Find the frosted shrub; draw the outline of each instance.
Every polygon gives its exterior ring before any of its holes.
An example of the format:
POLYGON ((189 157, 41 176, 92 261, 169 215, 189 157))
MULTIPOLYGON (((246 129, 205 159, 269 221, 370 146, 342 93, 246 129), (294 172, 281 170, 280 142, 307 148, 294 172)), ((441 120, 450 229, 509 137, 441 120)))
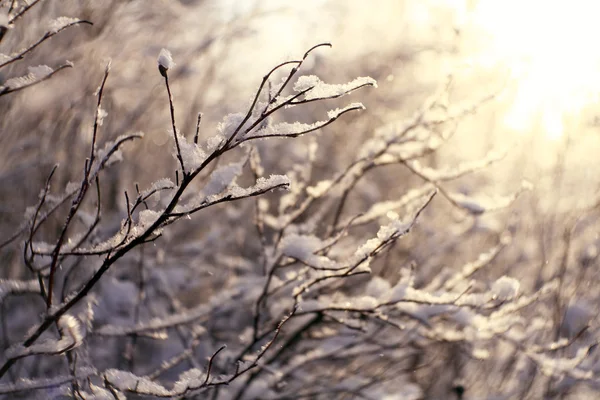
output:
MULTIPOLYGON (((0 302, 18 296, 36 299, 2 308, 4 353, 0 366, 0 395, 10 398, 40 394, 45 398, 189 398, 238 399, 331 398, 379 398, 420 399, 439 395, 460 397, 474 385, 468 380, 484 366, 501 381, 510 375, 525 376, 530 365, 565 386, 594 379, 596 365, 588 356, 596 343, 585 340, 570 348, 584 333, 590 314, 581 304, 577 309, 578 329, 565 327, 568 338, 542 334, 548 328, 539 305, 561 288, 556 278, 529 292, 513 276, 486 276, 485 271, 514 242, 509 228, 491 229, 493 241, 474 259, 419 280, 418 265, 390 259, 405 236, 436 226, 428 221, 440 201, 476 225, 485 214, 509 208, 528 185, 504 196, 471 196, 448 189, 447 183, 501 161, 505 153, 492 152, 486 157, 451 168, 427 166, 427 159, 452 137, 457 122, 481 105, 439 110, 445 89, 436 94, 408 120, 382 127, 368 138, 349 164, 329 176, 316 177, 312 172, 317 146, 315 140, 306 146, 306 160, 289 171, 269 171, 263 159, 272 157, 269 141, 309 136, 348 114, 366 108, 359 102, 336 108, 326 102, 377 83, 366 76, 344 84, 328 84, 313 75, 301 75, 305 60, 328 43, 312 47, 298 60, 283 62, 266 73, 245 111, 225 116, 213 134, 202 140, 200 114, 195 132, 180 132, 176 120, 176 96, 171 89, 172 71, 178 69, 169 50, 161 50, 156 65, 164 82, 169 113, 174 171, 155 171, 154 184, 123 195, 124 212, 117 227, 105 223, 101 181, 109 168, 124 168, 125 148, 144 138, 139 132, 122 135, 111 141, 103 140, 103 121, 109 117, 101 106, 110 73, 109 63, 99 86, 90 148, 78 182, 70 182, 63 191, 53 185, 54 168, 49 174, 36 204, 27 209, 23 224, 1 246, 20 246, 23 256, 24 278, 0 280, 0 302), (397 199, 378 200, 356 213, 349 205, 350 196, 371 171, 390 165, 403 166, 421 182, 397 199), (299 111, 313 101, 328 109, 324 118, 311 123, 284 121, 287 108, 299 111), (386 279, 378 274, 380 263, 392 264, 396 279, 386 279), (50 235, 41 235, 44 227, 57 218, 62 225, 50 235), (438 369, 441 352, 457 364, 438 369), (190 225, 198 222, 202 235, 196 235, 190 225), (245 239, 242 251, 235 249, 245 239)), ((30 68, 27 76, 11 78, 0 87, 3 96, 50 78, 58 69, 42 66, 30 68)), ((48 37, 83 21, 64 17, 52 22, 48 37)), ((516 382, 503 393, 508 397, 524 392, 516 382)), ((19 59, 30 49, 6 58, 0 68, 19 59)))

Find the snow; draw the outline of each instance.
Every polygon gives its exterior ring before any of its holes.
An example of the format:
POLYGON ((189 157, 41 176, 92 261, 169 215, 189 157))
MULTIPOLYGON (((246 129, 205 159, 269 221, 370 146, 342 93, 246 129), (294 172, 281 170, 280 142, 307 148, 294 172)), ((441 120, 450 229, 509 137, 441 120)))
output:
POLYGON ((66 186, 65 189, 65 193, 68 195, 72 194, 79 190, 79 189, 81 186, 81 182, 75 182, 69 181, 66 186))
POLYGON ((5 81, 3 85, 11 89, 17 89, 25 86, 30 85, 45 78, 49 75, 53 73, 53 69, 45 65, 38 65, 40 66, 28 67, 28 74, 24 76, 9 79, 5 81))
POLYGON ((242 170, 246 162, 244 159, 239 162, 220 167, 213 172, 210 176, 210 180, 205 186, 202 191, 204 195, 208 196, 218 194, 222 192, 230 186, 242 172, 242 170))
POLYGON ((318 121, 311 124, 296 122, 291 123, 283 122, 275 124, 271 124, 259 129, 255 132, 246 136, 244 139, 276 137, 296 137, 319 129, 337 118, 344 113, 351 110, 360 110, 365 108, 361 103, 353 103, 345 107, 328 111, 328 120, 318 121))
POLYGON ((352 299, 351 302, 352 307, 357 309, 364 310, 373 310, 377 308, 379 304, 376 298, 371 296, 365 295, 364 296, 360 296, 352 299))
POLYGON ((593 306, 584 300, 572 300, 567 307, 560 327, 561 334, 568 338, 573 338, 589 325, 596 313, 593 306))
POLYGON ((53 71, 53 69, 46 65, 37 65, 39 66, 28 67, 29 73, 32 75, 35 80, 39 80, 44 78, 51 74, 53 71))
POLYGON ((461 282, 463 282, 477 271, 483 267, 489 264, 489 262, 495 258, 504 246, 503 242, 496 246, 495 246, 488 251, 479 255, 477 260, 467 263, 462 267, 461 271, 457 273, 445 282, 444 287, 447 291, 457 286, 461 282))
POLYGON ((302 235, 292 234, 285 237, 282 241, 282 253, 287 256, 302 260, 313 255, 313 253, 323 247, 323 242, 315 236, 309 235, 302 235))
POLYGON ((299 303, 299 310, 305 312, 310 312, 318 310, 320 310, 329 306, 331 304, 327 303, 323 304, 320 300, 316 299, 306 299, 308 300, 304 300, 299 303))
POLYGON ((470 213, 474 215, 479 215, 484 213, 488 210, 481 202, 471 197, 469 197, 461 193, 455 193, 450 196, 453 202, 470 213))
POLYGON ((225 136, 221 134, 217 134, 208 138, 206 141, 206 147, 207 151, 211 152, 216 150, 217 149, 224 143, 226 139, 225 136))
POLYGON ((62 16, 63 17, 60 17, 50 21, 48 28, 50 33, 55 33, 68 26, 76 23, 82 21, 80 20, 81 19, 62 16))
POLYGON ((21 344, 14 345, 7 349, 5 353, 6 357, 11 358, 17 358, 37 354, 58 354, 82 344, 83 336, 81 333, 79 321, 71 315, 65 314, 58 320, 58 324, 61 335, 60 339, 51 339, 41 340, 27 347, 21 344))
MULTIPOLYGON (((183 135, 177 134, 178 140, 180 153, 185 167, 187 171, 193 171, 200 167, 206 159, 206 154, 202 148, 198 145, 192 142, 189 142, 183 135)), ((177 150, 175 147, 174 153, 174 157, 177 158, 177 150)))
POLYGON ((318 198, 322 196, 331 188, 332 184, 332 180, 323 180, 319 182, 314 186, 308 187, 306 190, 309 195, 310 196, 314 198, 318 198))
POLYGON ((324 247, 324 243, 318 237, 311 235, 288 234, 282 241, 282 254, 299 260, 310 266, 320 269, 328 269, 337 268, 337 263, 327 257, 314 254, 324 247))
POLYGON ((513 300, 518 294, 520 285, 519 281, 511 277, 503 276, 497 280, 492 284, 491 291, 495 299, 502 301, 513 300))
POLYGON ((158 396, 170 396, 170 391, 158 384, 153 382, 147 378, 138 376, 130 372, 114 369, 109 369, 103 373, 105 379, 121 391, 134 391, 145 394, 150 394, 158 396))
POLYGON ((143 137, 143 133, 139 132, 134 134, 128 135, 120 135, 113 141, 108 141, 105 145, 103 149, 97 151, 96 154, 97 159, 96 168, 93 172, 93 174, 96 174, 103 161, 105 166, 111 165, 116 162, 122 161, 122 153, 119 149, 115 150, 119 144, 121 145, 130 138, 134 137, 141 138, 143 137), (105 157, 109 155, 110 153, 110 158, 105 161, 105 157))
POLYGON ((347 111, 352 110, 358 110, 356 109, 364 110, 365 106, 361 103, 352 103, 342 108, 338 108, 328 111, 327 114, 329 119, 333 119, 339 117, 339 116, 347 111))
POLYGON ((267 178, 262 177, 258 178, 254 187, 259 190, 264 190, 275 187, 280 186, 289 186, 290 182, 289 178, 285 175, 271 175, 267 178))
POLYGON ((484 157, 478 160, 461 163, 455 166, 435 169, 421 165, 421 164, 418 160, 410 161, 408 162, 411 167, 417 170, 429 180, 435 182, 453 179, 460 177, 470 172, 480 170, 485 167, 506 157, 508 151, 491 151, 484 157))
POLYGON ((176 65, 173 60, 172 55, 170 51, 164 48, 163 47, 160 51, 157 61, 159 66, 160 67, 165 68, 163 69, 168 70, 172 68, 176 65))
POLYGON ((0 303, 8 295, 14 293, 14 294, 25 293, 39 293, 39 282, 35 279, 30 280, 26 281, 16 280, 12 280, 0 279, 0 303))
POLYGON ((486 212, 501 210, 510 206, 523 191, 531 190, 532 186, 528 181, 522 181, 521 185, 517 191, 509 195, 503 196, 479 196, 476 198, 460 193, 454 193, 448 195, 455 204, 474 215, 480 215, 486 212))
MULTIPOLYGON (((15 383, 0 383, 0 394, 13 394, 18 392, 22 392, 30 390, 49 388, 72 382, 73 377, 69 375, 62 375, 52 378, 42 378, 38 379, 20 378, 15 383)), ((78 378, 83 379, 93 374, 94 370, 87 368, 88 369, 78 368, 78 378)))
POLYGON ((302 123, 298 122, 291 123, 285 122, 280 122, 282 123, 273 124, 266 127, 260 129, 253 134, 248 135, 247 138, 257 137, 255 136, 266 137, 273 136, 277 137, 296 136, 311 130, 315 129, 323 124, 325 122, 319 122, 311 124, 302 123))
POLYGON ((192 368, 192 369, 185 371, 180 375, 178 380, 175 384, 172 391, 175 393, 180 393, 185 392, 186 389, 197 387, 201 386, 206 378, 206 374, 201 370, 196 368, 192 368))
POLYGON ((397 219, 394 219, 387 224, 380 227, 377 233, 377 238, 370 239, 367 241, 356 250, 354 257, 358 259, 362 259, 366 257, 370 257, 374 251, 375 251, 382 245, 394 237, 400 236, 406 234, 414 222, 404 223, 397 219))
POLYGON ((367 285, 365 291, 365 295, 371 296, 376 298, 380 298, 386 295, 390 291, 391 287, 390 283, 386 280, 378 276, 373 276, 367 285))
POLYGON ((142 198, 144 198, 148 197, 151 193, 154 194, 154 193, 162 190, 171 189, 175 187, 174 183, 168 178, 161 178, 161 179, 154 181, 149 188, 139 193, 142 198))
POLYGON ((217 125, 217 131, 220 136, 226 138, 230 138, 231 136, 239 126, 245 118, 245 114, 241 113, 233 113, 225 116, 222 122, 217 125))
POLYGON ((109 115, 108 114, 107 111, 99 107, 97 110, 97 114, 96 119, 98 126, 102 126, 103 124, 104 118, 109 115))
POLYGON ((162 212, 151 210, 142 210, 139 214, 137 227, 141 230, 145 231, 147 229, 153 224, 155 223, 158 218, 162 215, 162 212))
POLYGON ((538 364, 543 374, 549 376, 559 376, 566 374, 576 378, 585 380, 593 378, 593 371, 589 370, 585 371, 579 368, 580 364, 588 357, 589 347, 583 346, 576 350, 577 352, 573 358, 561 357, 551 357, 550 355, 527 352, 527 355, 538 364))
POLYGON ((349 92, 366 85, 377 87, 377 83, 373 78, 367 77, 360 77, 346 84, 329 84, 322 82, 316 75, 300 76, 294 85, 294 91, 299 92, 309 90, 305 95, 304 100, 314 100, 324 98, 338 97, 349 92))
POLYGON ((371 206, 370 209, 353 221, 353 225, 357 225, 364 224, 386 215, 389 211, 399 210, 418 200, 422 199, 433 190, 433 185, 427 184, 418 188, 410 190, 398 200, 385 201, 379 202, 371 206))

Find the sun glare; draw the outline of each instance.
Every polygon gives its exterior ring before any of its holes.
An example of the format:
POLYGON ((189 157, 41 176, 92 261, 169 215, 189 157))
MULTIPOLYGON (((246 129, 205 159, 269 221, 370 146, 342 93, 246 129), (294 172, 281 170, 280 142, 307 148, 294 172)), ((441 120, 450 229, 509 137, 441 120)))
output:
POLYGON ((565 119, 576 116, 584 106, 595 100, 600 89, 600 55, 594 42, 600 35, 600 24, 597 19, 600 14, 600 2, 585 0, 502 0, 479 0, 466 13, 466 23, 482 35, 478 40, 481 49, 476 57, 481 63, 492 64, 502 63, 509 68, 512 82, 516 83, 516 92, 505 121, 508 127, 522 131, 530 129, 536 124, 543 129, 549 139, 557 139, 563 136, 565 119))

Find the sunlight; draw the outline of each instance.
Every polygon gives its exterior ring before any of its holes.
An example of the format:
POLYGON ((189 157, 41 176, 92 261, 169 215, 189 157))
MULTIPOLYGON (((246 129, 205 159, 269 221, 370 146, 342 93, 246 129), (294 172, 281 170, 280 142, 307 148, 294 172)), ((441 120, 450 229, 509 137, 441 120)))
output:
POLYGON ((549 139, 558 139, 563 135, 565 118, 577 115, 585 105, 594 101, 600 88, 600 53, 596 52, 594 40, 600 36, 600 24, 596 21, 600 11, 600 3, 584 0, 564 1, 522 0, 480 0, 469 11, 465 1, 466 23, 476 31, 483 33, 480 44, 482 49, 476 57, 478 61, 487 65, 502 63, 508 66, 512 80, 517 86, 514 100, 505 121, 508 127, 521 131, 531 129, 536 123, 544 129, 549 139))

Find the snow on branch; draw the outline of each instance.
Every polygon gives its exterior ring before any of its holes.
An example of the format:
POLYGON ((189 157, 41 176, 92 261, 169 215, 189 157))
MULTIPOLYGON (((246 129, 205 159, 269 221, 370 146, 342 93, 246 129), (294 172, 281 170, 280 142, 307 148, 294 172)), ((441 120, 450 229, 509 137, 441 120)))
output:
POLYGON ((0 86, 0 96, 25 89, 42 82, 50 78, 58 72, 64 69, 73 67, 73 63, 68 63, 53 69, 45 65, 41 65, 36 67, 29 67, 29 73, 24 76, 9 79, 0 86))
POLYGON ((429 182, 437 182, 453 180, 482 169, 491 165, 492 164, 505 158, 508 153, 507 151, 500 152, 496 151, 492 151, 482 159, 468 162, 464 162, 450 168, 438 168, 434 169, 429 167, 422 166, 418 160, 408 161, 407 162, 413 170, 419 171, 419 174, 426 178, 429 182))
POLYGON ((518 197, 523 191, 528 190, 533 186, 527 182, 523 182, 520 189, 507 196, 497 196, 493 197, 487 196, 480 196, 476 198, 459 193, 446 193, 449 200, 455 205, 473 215, 480 215, 484 213, 497 211, 508 208, 518 197))
POLYGON ((416 222, 421 213, 433 199, 437 192, 435 191, 431 191, 415 215, 407 222, 402 222, 397 215, 392 215, 391 221, 387 224, 380 227, 376 238, 371 239, 366 242, 356 250, 354 257, 358 259, 362 259, 366 257, 371 257, 379 252, 386 245, 409 232, 416 222))
MULTIPOLYGON (((165 317, 156 318, 147 322, 142 322, 136 325, 130 326, 104 325, 94 330, 93 334, 104 336, 124 336, 149 332, 162 330, 205 319, 210 314, 210 309, 205 305, 201 305, 193 309, 181 313, 175 314, 165 317)), ((199 332, 204 330, 200 325, 194 325, 199 332)))
POLYGON ((6 350, 5 354, 8 359, 16 359, 28 356, 40 354, 61 354, 82 344, 83 340, 79 321, 71 315, 65 314, 57 322, 61 336, 60 340, 49 339, 33 344, 28 347, 20 344, 13 346, 6 350))
POLYGON ((40 293, 39 282, 34 279, 25 281, 9 279, 9 280, 4 279, 0 279, 0 304, 4 299, 4 298, 10 295, 14 295, 28 293, 40 293))
POLYGON ((426 184, 418 188, 410 190, 403 196, 397 200, 385 201, 374 204, 364 213, 353 219, 352 226, 356 226, 368 223, 385 216, 390 212, 396 212, 421 199, 434 190, 434 185, 426 184))
MULTIPOLYGON (((36 390, 47 389, 64 385, 72 382, 75 378, 71 376, 64 375, 53 378, 43 378, 35 379, 21 378, 14 383, 0 383, 0 394, 4 395, 36 390)), ((95 370, 87 368, 89 369, 80 369, 78 372, 78 379, 84 379, 94 374, 95 370)))
POLYGON ((271 175, 267 178, 261 177, 257 179, 255 185, 245 188, 241 187, 234 183, 232 183, 224 190, 220 193, 207 196, 201 195, 199 200, 193 200, 188 204, 183 206, 177 205, 173 211, 168 214, 168 217, 182 217, 196 212, 216 204, 256 196, 277 189, 287 189, 290 184, 289 178, 284 175, 271 175))
POLYGON ((322 82, 316 75, 300 76, 292 88, 297 92, 304 93, 303 98, 292 102, 292 104, 298 104, 316 100, 336 98, 349 93, 362 87, 369 86, 377 87, 377 83, 373 78, 367 77, 360 77, 346 84, 329 84, 322 82))
POLYGON ((125 142, 144 137, 143 133, 139 132, 133 134, 125 135, 121 135, 114 140, 106 143, 103 149, 96 152, 97 163, 90 176, 90 180, 94 179, 103 168, 114 163, 122 160, 122 153, 120 152, 120 148, 125 142))
POLYGON ((286 123, 286 122, 274 124, 258 130, 254 133, 241 138, 240 141, 244 141, 257 139, 279 137, 297 137, 322 128, 332 123, 342 115, 348 112, 356 110, 363 110, 364 106, 360 103, 353 103, 343 108, 339 108, 328 112, 328 120, 319 121, 312 124, 307 124, 298 122, 292 123, 286 123))
MULTIPOLYGON (((93 25, 90 21, 66 17, 61 17, 52 21, 49 26, 49 30, 39 39, 36 42, 25 48, 0 60, 0 69, 10 64, 23 59, 27 54, 31 52, 47 40, 59 33, 73 26, 81 24, 86 24, 93 25)), ((2 92, 2 87, 0 87, 0 95, 2 92)), ((66 63, 70 66, 73 66, 69 63, 66 63)))

